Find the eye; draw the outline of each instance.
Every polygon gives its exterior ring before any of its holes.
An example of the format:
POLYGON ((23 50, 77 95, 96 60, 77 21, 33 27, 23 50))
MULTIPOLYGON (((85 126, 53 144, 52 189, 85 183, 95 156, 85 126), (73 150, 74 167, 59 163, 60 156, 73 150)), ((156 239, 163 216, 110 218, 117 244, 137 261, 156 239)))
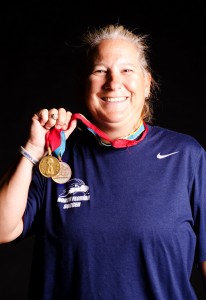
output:
POLYGON ((124 69, 123 72, 125 73, 129 73, 134 71, 131 69, 124 69))
POLYGON ((101 69, 97 69, 93 71, 93 73, 104 74, 106 73, 106 70, 101 69))
POLYGON ((107 73, 107 70, 102 68, 95 68, 92 72, 93 75, 96 76, 105 77, 107 73))

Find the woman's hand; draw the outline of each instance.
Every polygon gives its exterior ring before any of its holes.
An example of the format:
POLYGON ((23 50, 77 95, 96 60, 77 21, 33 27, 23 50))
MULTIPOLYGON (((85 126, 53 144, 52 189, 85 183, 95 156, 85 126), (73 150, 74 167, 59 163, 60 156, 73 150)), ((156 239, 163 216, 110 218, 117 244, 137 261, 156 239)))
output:
POLYGON ((69 111, 67 111, 63 108, 56 109, 55 107, 51 109, 42 109, 38 112, 33 115, 32 119, 32 123, 30 131, 30 136, 27 143, 25 147, 29 152, 32 152, 35 158, 40 159, 44 155, 45 151, 45 139, 46 133, 50 130, 55 126, 58 129, 64 130, 66 139, 69 137, 76 127, 77 121, 73 119, 71 122, 72 113, 69 111))

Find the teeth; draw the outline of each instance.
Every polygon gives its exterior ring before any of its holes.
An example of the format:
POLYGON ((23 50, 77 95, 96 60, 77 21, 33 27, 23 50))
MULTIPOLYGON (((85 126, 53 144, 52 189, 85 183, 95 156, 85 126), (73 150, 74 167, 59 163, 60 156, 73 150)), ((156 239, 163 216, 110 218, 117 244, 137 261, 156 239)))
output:
POLYGON ((103 98, 104 101, 111 102, 118 102, 126 100, 126 97, 118 97, 116 98, 103 98))

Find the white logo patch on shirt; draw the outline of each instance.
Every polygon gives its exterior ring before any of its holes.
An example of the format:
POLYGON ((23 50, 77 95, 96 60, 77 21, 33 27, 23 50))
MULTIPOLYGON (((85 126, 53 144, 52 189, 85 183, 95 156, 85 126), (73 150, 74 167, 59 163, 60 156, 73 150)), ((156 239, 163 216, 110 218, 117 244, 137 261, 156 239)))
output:
POLYGON ((90 197, 89 188, 82 180, 74 178, 75 179, 70 180, 69 183, 69 187, 64 190, 59 196, 57 200, 57 202, 59 202, 63 204, 63 209, 67 209, 75 207, 80 207, 82 201, 86 201, 90 200, 90 197))

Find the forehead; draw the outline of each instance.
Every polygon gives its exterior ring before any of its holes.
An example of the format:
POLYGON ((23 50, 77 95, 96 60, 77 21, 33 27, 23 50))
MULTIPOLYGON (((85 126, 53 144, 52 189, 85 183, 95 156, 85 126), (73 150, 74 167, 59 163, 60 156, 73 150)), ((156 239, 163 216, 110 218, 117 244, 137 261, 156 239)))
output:
POLYGON ((122 57, 129 57, 137 59, 139 55, 138 56, 139 53, 137 48, 135 44, 129 41, 121 39, 107 39, 109 40, 104 40, 99 43, 95 48, 93 54, 93 59, 100 59, 104 57, 117 57, 115 58, 122 57))

